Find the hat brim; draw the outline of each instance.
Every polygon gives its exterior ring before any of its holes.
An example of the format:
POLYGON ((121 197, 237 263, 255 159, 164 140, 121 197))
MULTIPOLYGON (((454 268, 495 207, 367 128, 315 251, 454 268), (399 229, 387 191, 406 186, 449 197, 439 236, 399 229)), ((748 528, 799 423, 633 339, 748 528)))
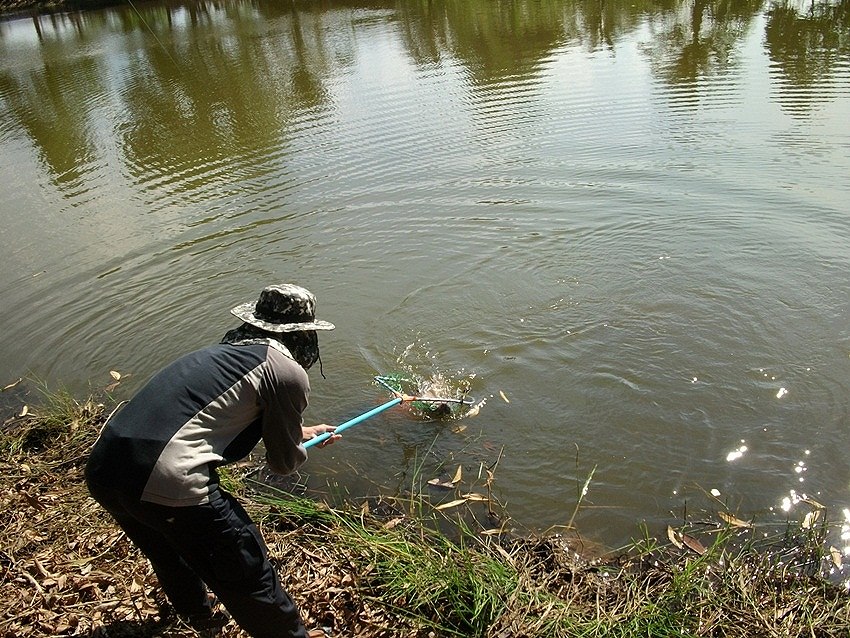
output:
POLYGON ((286 323, 284 324, 270 323, 257 317, 255 313, 256 302, 248 302, 232 308, 230 312, 235 316, 245 322, 269 332, 278 333, 305 331, 327 331, 336 329, 334 324, 326 321, 316 320, 309 322, 286 323))

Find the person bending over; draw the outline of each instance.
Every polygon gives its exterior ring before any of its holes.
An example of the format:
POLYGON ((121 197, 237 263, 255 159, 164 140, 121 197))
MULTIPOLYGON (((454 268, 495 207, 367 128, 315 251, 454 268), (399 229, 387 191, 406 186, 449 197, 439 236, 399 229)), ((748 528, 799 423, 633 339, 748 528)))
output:
MULTIPOLYGON (((213 614, 213 598, 207 593, 208 586, 236 622, 254 638, 323 636, 322 631, 307 632, 294 602, 283 588, 269 560, 267 548, 257 528, 239 502, 219 485, 217 468, 246 457, 262 438, 269 467, 279 474, 291 474, 308 459, 302 442, 335 429, 327 424, 304 426, 302 415, 307 406, 310 387, 306 371, 319 359, 317 331, 334 329, 333 324, 315 319, 316 298, 309 290, 292 284, 266 286, 256 302, 243 303, 230 311, 245 323, 227 332, 220 343, 183 356, 157 373, 125 406, 108 420, 91 452, 86 468, 87 489, 150 561, 160 583, 175 611, 196 629, 214 628, 228 622, 221 614, 213 614)), ((341 438, 334 434, 322 446, 341 438)))

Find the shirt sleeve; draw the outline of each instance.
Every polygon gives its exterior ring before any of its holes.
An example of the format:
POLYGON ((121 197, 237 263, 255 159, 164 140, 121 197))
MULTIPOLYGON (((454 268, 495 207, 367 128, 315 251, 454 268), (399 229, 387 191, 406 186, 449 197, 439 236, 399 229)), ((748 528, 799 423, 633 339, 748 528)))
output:
POLYGON ((307 453, 302 443, 302 414, 307 407, 310 389, 308 376, 301 366, 270 346, 267 361, 267 370, 260 388, 260 398, 263 410, 262 417, 262 436, 266 450, 266 456, 269 467, 275 472, 281 474, 291 474, 307 460, 307 453))

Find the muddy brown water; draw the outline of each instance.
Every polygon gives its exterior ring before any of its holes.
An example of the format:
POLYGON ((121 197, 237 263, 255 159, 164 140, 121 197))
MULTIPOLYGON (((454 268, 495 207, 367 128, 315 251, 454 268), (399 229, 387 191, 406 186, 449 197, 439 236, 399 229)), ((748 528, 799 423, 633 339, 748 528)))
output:
POLYGON ((685 511, 726 506, 738 516, 771 522, 805 517, 805 496, 825 504, 837 525, 831 542, 850 558, 850 277, 850 59, 847 3, 537 2, 444 1, 155 4, 0 21, 0 214, 2 218, 0 375, 4 384, 28 373, 80 393, 112 384, 111 369, 123 374, 115 396, 124 399, 167 360, 217 339, 236 322, 226 312, 274 281, 296 281, 318 293, 319 315, 339 328, 321 337, 324 380, 314 368, 308 420, 340 423, 388 399, 372 376, 395 371, 444 376, 485 403, 473 419, 431 422, 399 407, 348 431, 342 444, 312 452, 306 482, 350 495, 403 490, 462 467, 469 481, 498 459, 494 488, 513 518, 532 529, 563 525, 573 517, 585 536, 614 547, 629 541, 642 521, 656 535, 685 511))

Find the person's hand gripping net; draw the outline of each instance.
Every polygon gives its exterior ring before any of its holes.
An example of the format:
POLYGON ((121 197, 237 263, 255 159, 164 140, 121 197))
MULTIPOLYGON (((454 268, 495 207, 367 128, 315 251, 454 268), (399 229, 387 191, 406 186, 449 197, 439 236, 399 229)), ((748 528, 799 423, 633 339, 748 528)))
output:
MULTIPOLYGON (((336 426, 325 424, 318 424, 313 426, 302 426, 302 440, 307 441, 317 437, 322 434, 330 432, 333 433, 336 428, 336 426)), ((332 434, 329 438, 317 444, 316 447, 322 448, 333 443, 342 438, 342 434, 332 434)))

